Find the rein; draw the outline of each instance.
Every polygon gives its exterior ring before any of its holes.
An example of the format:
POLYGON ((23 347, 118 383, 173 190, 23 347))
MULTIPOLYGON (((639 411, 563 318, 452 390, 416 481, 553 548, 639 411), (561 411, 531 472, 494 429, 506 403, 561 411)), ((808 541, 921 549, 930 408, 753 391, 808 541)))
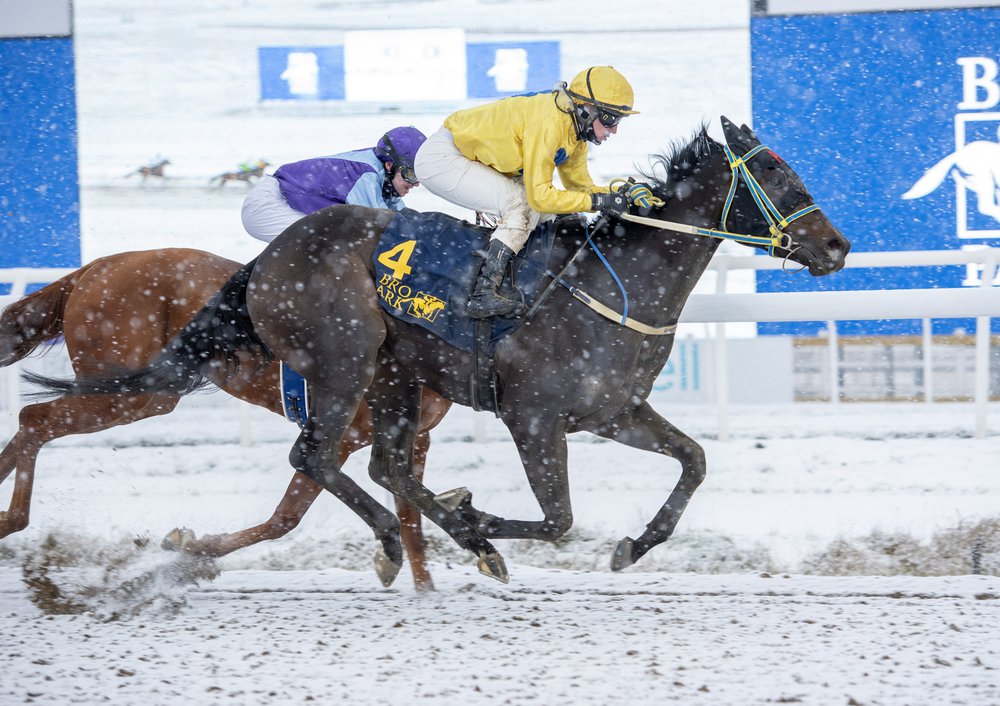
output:
MULTIPOLYGON (((732 179, 720 220, 720 229, 697 227, 685 224, 622 213, 618 218, 640 224, 672 231, 705 236, 753 245, 767 246, 768 254, 773 256, 775 248, 782 248, 790 251, 796 246, 791 236, 783 230, 792 222, 820 208, 817 204, 812 204, 786 217, 778 210, 754 176, 750 173, 747 162, 761 152, 767 149, 764 145, 758 145, 741 157, 736 157, 730 147, 723 145, 732 174, 732 179), (760 211, 768 223, 771 236, 758 236, 728 232, 725 225, 741 178, 745 183, 760 211)), ((661 202, 655 205, 663 205, 662 200, 656 199, 661 202)))
POLYGON ((646 335, 662 335, 673 334, 677 328, 677 324, 659 327, 650 326, 627 316, 628 298, 616 274, 604 256, 592 241, 592 236, 601 223, 603 217, 588 227, 586 239, 569 259, 558 274, 529 258, 524 258, 526 262, 540 268, 553 280, 523 317, 525 321, 529 320, 551 294, 557 285, 564 287, 572 296, 602 316, 622 326, 646 335), (612 275, 625 297, 625 311, 620 313, 615 311, 583 290, 565 281, 563 275, 589 243, 612 275))
MULTIPOLYGON (((767 148, 763 145, 758 145, 739 158, 728 145, 723 145, 732 174, 732 178, 718 229, 703 228, 675 222, 633 215, 627 212, 617 215, 620 219, 660 229, 766 247, 769 255, 773 256, 777 247, 793 252, 796 245, 790 234, 783 231, 790 223, 820 208, 817 204, 811 204, 785 218, 747 167, 747 162, 767 148), (770 237, 736 233, 725 229, 735 195, 742 178, 769 227, 770 237)), ((558 284, 565 288, 577 299, 602 316, 630 329, 646 335, 664 335, 676 333, 677 325, 655 327, 636 321, 628 316, 628 296, 614 270, 592 240, 592 231, 596 231, 604 216, 588 230, 586 240, 558 274, 545 267, 545 273, 553 280, 524 317, 529 320, 558 284), (625 300, 624 312, 619 313, 563 279, 563 274, 588 243, 619 286, 625 300)), ((663 206, 666 202, 653 196, 652 205, 663 206)))

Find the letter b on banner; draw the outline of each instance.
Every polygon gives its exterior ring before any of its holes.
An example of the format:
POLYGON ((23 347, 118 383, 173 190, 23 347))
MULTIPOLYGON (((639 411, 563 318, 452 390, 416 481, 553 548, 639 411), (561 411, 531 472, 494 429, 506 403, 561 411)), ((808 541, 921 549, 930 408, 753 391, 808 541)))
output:
POLYGON ((963 57, 956 60, 962 69, 963 100, 956 106, 960 110, 968 110, 989 109, 1000 103, 1000 86, 997 81, 998 75, 998 66, 996 61, 985 57, 963 57))

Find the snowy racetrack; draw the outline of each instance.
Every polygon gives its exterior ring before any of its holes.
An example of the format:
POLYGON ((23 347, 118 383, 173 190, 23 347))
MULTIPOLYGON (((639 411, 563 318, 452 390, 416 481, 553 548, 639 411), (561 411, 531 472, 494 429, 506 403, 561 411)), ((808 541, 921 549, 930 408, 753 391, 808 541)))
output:
POLYGON ((998 613, 997 581, 989 578, 850 578, 574 574, 512 566, 519 582, 507 587, 485 583, 469 569, 438 570, 439 592, 431 596, 375 589, 369 575, 337 570, 303 572, 232 572, 188 596, 188 604, 177 618, 96 623, 82 617, 41 618, 4 571, 2 628, 7 642, 1 699, 6 703, 98 703, 106 697, 117 703, 297 703, 302 701, 429 704, 788 703, 835 704, 996 703, 1000 652, 995 635, 998 613))
MULTIPOLYGON (((6 658, 0 703, 137 702, 164 704, 279 703, 328 700, 374 703, 635 703, 986 704, 1000 701, 1000 583, 995 546, 982 557, 989 576, 814 576, 800 571, 836 538, 852 540, 875 530, 925 543, 935 530, 994 514, 999 480, 994 467, 998 438, 963 439, 964 405, 934 411, 923 405, 869 405, 863 418, 818 405, 748 410, 734 419, 734 441, 713 442, 711 414, 681 406, 673 417, 705 442, 711 469, 673 539, 621 575, 606 569, 614 541, 642 526, 678 472, 671 462, 577 435, 569 438, 576 526, 555 548, 538 542, 500 542, 512 576, 507 587, 488 579, 434 527, 428 528, 435 594, 416 594, 406 567, 393 588, 381 590, 370 564, 376 544, 365 526, 337 502, 324 496, 289 536, 221 559, 221 576, 195 586, 155 585, 142 595, 82 599, 85 614, 48 614, 35 605, 21 572, 42 546, 53 545, 52 577, 68 595, 92 585, 116 585, 110 572, 137 535, 154 540, 133 557, 137 571, 170 564, 174 557, 154 546, 177 523, 202 533, 236 529, 265 519, 291 475, 284 458, 295 428, 264 413, 251 418, 256 446, 240 447, 236 417, 206 418, 238 409, 232 406, 187 406, 165 418, 55 443, 41 454, 31 527, 0 542, 0 633, 6 658), (966 463, 959 474, 946 461, 960 456, 966 463), (892 431, 905 411, 909 431, 892 431)), ((485 509, 526 517, 537 512, 502 426, 486 418, 483 444, 471 443, 475 414, 460 408, 447 417, 432 442, 427 480, 435 491, 467 483, 485 509)), ((353 477, 366 484, 364 452, 347 465, 353 477)), ((900 550, 885 566, 914 559, 900 550)))

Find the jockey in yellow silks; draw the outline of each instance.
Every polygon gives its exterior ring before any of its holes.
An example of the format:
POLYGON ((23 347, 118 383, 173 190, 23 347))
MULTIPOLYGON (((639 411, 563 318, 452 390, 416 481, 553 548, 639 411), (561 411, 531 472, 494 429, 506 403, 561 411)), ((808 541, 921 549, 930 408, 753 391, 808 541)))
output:
POLYGON ((498 290, 511 258, 519 252, 542 215, 594 211, 621 213, 628 207, 627 194, 610 192, 608 187, 595 185, 587 168, 588 145, 600 145, 616 132, 621 118, 635 113, 633 89, 623 75, 610 66, 594 66, 578 74, 569 85, 562 83, 553 91, 523 96, 515 96, 453 113, 418 150, 414 166, 419 181, 433 194, 463 207, 499 217, 467 309, 474 318, 511 314, 520 303, 501 295, 498 290), (557 170, 563 189, 553 185, 553 175, 557 170))

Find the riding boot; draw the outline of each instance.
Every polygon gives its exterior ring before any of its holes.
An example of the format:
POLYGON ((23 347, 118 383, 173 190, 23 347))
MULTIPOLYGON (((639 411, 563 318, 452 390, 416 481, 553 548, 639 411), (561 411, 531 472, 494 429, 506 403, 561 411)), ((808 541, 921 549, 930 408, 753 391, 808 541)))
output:
POLYGON ((467 312, 471 318, 484 318, 509 314, 522 307, 520 302, 507 298, 500 294, 499 289, 511 259, 516 253, 500 240, 492 239, 480 270, 473 293, 467 304, 467 312))

